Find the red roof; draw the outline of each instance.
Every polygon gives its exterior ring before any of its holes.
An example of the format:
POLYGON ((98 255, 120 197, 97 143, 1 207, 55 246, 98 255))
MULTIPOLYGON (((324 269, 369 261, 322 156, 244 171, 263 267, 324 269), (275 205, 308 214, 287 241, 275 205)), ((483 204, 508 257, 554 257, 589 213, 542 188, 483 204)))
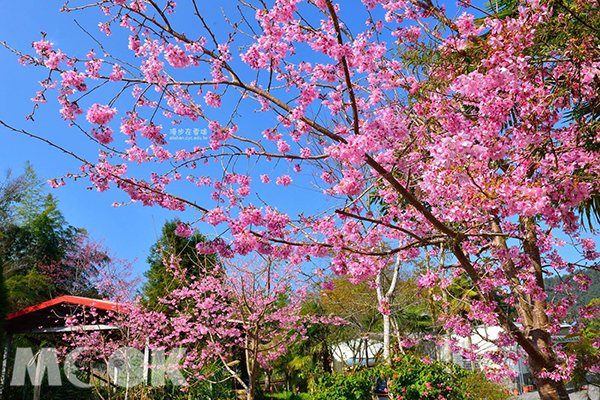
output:
POLYGON ((64 326, 63 318, 73 313, 74 309, 82 307, 93 308, 105 312, 112 311, 122 313, 128 312, 126 308, 114 302, 103 300, 74 296, 70 296, 66 295, 11 313, 6 318, 8 331, 20 331, 26 329, 46 328, 60 326, 64 326))
POLYGON ((117 303, 108 301, 88 298, 82 297, 65 295, 26 308, 9 314, 6 318, 8 320, 46 308, 63 303, 77 306, 83 306, 110 311, 119 311, 123 312, 123 307, 119 307, 117 303))

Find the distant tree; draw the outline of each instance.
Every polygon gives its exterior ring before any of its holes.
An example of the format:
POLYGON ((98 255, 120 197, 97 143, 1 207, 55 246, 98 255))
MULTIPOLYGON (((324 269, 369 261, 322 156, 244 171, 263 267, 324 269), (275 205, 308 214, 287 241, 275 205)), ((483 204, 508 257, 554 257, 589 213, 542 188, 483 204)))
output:
POLYGON ((99 297, 99 292, 94 288, 97 274, 112 261, 108 250, 90 238, 84 229, 76 228, 69 224, 58 207, 58 201, 53 195, 46 192, 44 181, 39 177, 30 163, 26 163, 23 174, 13 179, 8 171, 5 180, 0 185, 0 261, 5 279, 10 309, 15 310, 65 294, 99 297))
POLYGON ((265 371, 268 376, 280 358, 286 354, 289 347, 307 339, 309 328, 319 324, 337 324, 339 319, 314 315, 302 311, 307 292, 290 266, 273 260, 241 260, 203 270, 201 280, 189 275, 174 260, 172 280, 180 281, 178 287, 165 296, 165 300, 172 308, 169 312, 150 310, 133 301, 126 305, 130 312, 103 317, 83 313, 71 319, 70 324, 87 317, 88 323, 106 323, 108 317, 120 328, 121 334, 104 337, 88 332, 73 332, 71 344, 86 345, 97 359, 108 359, 116 348, 126 346, 141 348, 147 345, 152 349, 185 347, 187 351, 183 357, 182 374, 190 385, 198 381, 218 384, 223 380, 213 374, 215 364, 219 366, 226 379, 230 379, 246 391, 246 399, 251 400, 257 398, 259 379, 265 371))
MULTIPOLYGON (((347 325, 340 326, 334 328, 332 340, 335 342, 348 342, 363 337, 369 333, 381 331, 381 316, 378 310, 378 302, 376 292, 365 282, 354 284, 343 278, 335 278, 325 284, 320 297, 319 302, 325 314, 330 314, 338 316, 346 321, 347 325)), ((361 349, 356 349, 358 354, 361 349)), ((365 352, 356 355, 357 357, 365 352)))
POLYGON ((580 332, 572 337, 576 337, 580 340, 576 342, 569 342, 565 347, 576 354, 580 365, 592 365, 591 371, 584 367, 580 367, 576 369, 573 377, 572 382, 576 387, 586 384, 592 383, 596 385, 600 382, 600 366, 594 361, 600 354, 598 347, 600 340, 600 317, 589 319, 584 318, 600 308, 600 298, 595 298, 588 303, 583 310, 585 310, 576 322, 583 328, 580 332))
POLYGON ((12 172, 9 168, 5 173, 4 180, 0 182, 0 230, 9 223, 15 219, 15 204, 19 199, 25 185, 24 177, 22 175, 14 178, 12 176, 12 172))
POLYGON ((6 285, 9 307, 9 311, 15 311, 50 299, 54 297, 53 292, 53 287, 46 276, 42 275, 35 267, 23 273, 12 276, 6 280, 6 285))
POLYGON ((430 314, 426 312, 426 304, 425 299, 420 297, 420 291, 415 282, 414 262, 407 263, 397 256, 394 261, 381 270, 375 278, 375 291, 377 295, 378 307, 383 324, 382 330, 383 340, 383 360, 389 363, 391 359, 392 328, 394 328, 399 342, 401 333, 413 336, 421 333, 425 330, 430 330, 432 326, 430 314))
POLYGON ((160 306, 159 299, 164 297, 174 290, 179 288, 180 283, 173 279, 173 272, 169 266, 176 261, 181 269, 189 276, 198 276, 202 274, 202 269, 212 269, 218 262, 216 255, 199 255, 195 246, 206 241, 205 237, 196 231, 192 232, 188 230, 186 234, 178 234, 178 227, 185 228, 179 220, 175 219, 164 223, 161 234, 156 243, 152 245, 147 261, 150 266, 149 270, 144 274, 147 280, 142 289, 145 305, 151 309, 160 306))
MULTIPOLYGON (((57 203, 53 196, 46 191, 47 184, 38 175, 30 161, 26 161, 24 167, 24 172, 19 178, 21 184, 17 202, 15 202, 14 207, 15 218, 21 223, 25 223, 34 219, 39 215, 41 210, 47 209, 50 204, 57 203)), ((52 217, 57 217, 58 210, 54 210, 52 217)))
MULTIPOLYGON (((552 291, 550 298, 555 301, 573 301, 580 306, 587 306, 596 300, 600 300, 600 271, 592 269, 579 269, 570 274, 553 276, 546 279, 546 284, 552 291)), ((577 310, 571 310, 568 317, 569 322, 578 318, 577 310)))
POLYGON ((55 285, 50 276, 43 273, 51 265, 57 266, 61 265, 70 248, 75 246, 78 236, 84 233, 67 224, 64 218, 57 208, 57 202, 52 196, 48 196, 42 210, 37 215, 31 214, 22 225, 11 223, 4 230, 0 244, 0 251, 4 256, 3 268, 9 293, 9 299, 14 309, 30 305, 64 293, 67 288, 63 285, 55 285), (46 282, 44 286, 41 281, 46 282))
MULTIPOLYGON (((13 220, 14 216, 14 203, 18 200, 20 191, 24 184, 21 176, 14 178, 10 169, 5 172, 5 178, 0 184, 0 241, 5 226, 13 220)), ((0 339, 4 337, 5 330, 4 323, 5 318, 9 310, 7 289, 5 283, 4 272, 4 257, 0 251, 0 339)))
POLYGON ((69 245, 65 247, 65 253, 61 260, 40 265, 39 269, 43 275, 47 277, 52 284, 58 294, 67 294, 84 296, 89 297, 98 297, 100 294, 96 287, 96 283, 103 271, 107 269, 113 264, 123 264, 124 262, 110 255, 110 250, 102 246, 101 242, 92 240, 85 231, 80 231, 69 245))
POLYGON ((432 326, 431 315, 427 306, 427 298, 420 295, 423 291, 416 286, 414 270, 395 262, 372 280, 355 284, 339 276, 323 284, 318 302, 324 313, 336 315, 345 320, 348 324, 330 327, 328 342, 333 343, 347 342, 355 344, 354 357, 359 360, 365 357, 364 343, 361 339, 365 337, 383 342, 382 354, 369 354, 369 358, 381 356, 382 360, 388 360, 393 343, 402 341, 405 336, 413 337, 422 336, 426 333, 431 333, 432 326))
POLYGON ((58 200, 51 194, 45 192, 43 180, 38 176, 31 164, 27 162, 24 168, 24 174, 17 178, 12 187, 11 201, 6 206, 6 213, 11 217, 4 225, 0 234, 0 250, 4 255, 4 269, 7 279, 14 274, 27 271, 44 263, 58 262, 63 259, 68 248, 73 245, 77 237, 82 231, 68 224, 58 208, 58 200))
POLYGON ((23 224, 14 223, 7 226, 4 233, 3 248, 5 255, 5 271, 8 277, 17 273, 28 270, 44 263, 58 262, 65 257, 67 249, 75 242, 77 235, 83 232, 67 224, 62 214, 57 208, 57 202, 54 197, 49 196, 38 214, 32 216, 23 224))
MULTIPOLYGON (((288 352, 278 359, 273 366, 273 375, 283 376, 285 380, 287 387, 299 387, 301 392, 315 384, 323 373, 332 373, 333 358, 331 352, 331 346, 334 342, 335 336, 334 332, 336 327, 334 325, 316 324, 308 327, 305 340, 291 346, 288 352)), ((316 315, 325 316, 325 311, 317 298, 310 296, 302 307, 302 313, 306 315, 316 315)), ((269 390, 267 382, 265 384, 265 391, 269 390)), ((266 371, 269 378, 270 378, 269 371, 266 371)))

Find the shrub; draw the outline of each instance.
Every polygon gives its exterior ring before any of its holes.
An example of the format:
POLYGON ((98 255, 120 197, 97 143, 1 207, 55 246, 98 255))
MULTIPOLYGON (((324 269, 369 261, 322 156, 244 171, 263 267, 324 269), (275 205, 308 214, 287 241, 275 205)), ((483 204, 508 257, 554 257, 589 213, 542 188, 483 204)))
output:
POLYGON ((457 379, 461 391, 465 393, 471 394, 471 399, 492 400, 504 400, 510 397, 501 385, 492 382, 486 378, 485 374, 479 371, 474 372, 462 369, 459 373, 457 379))
POLYGON ((413 355, 395 356, 391 365, 380 367, 380 378, 384 379, 388 378, 388 390, 394 395, 402 399, 410 400, 414 399, 431 400, 445 399, 450 400, 459 400, 466 399, 464 392, 459 389, 460 385, 457 385, 456 378, 459 367, 453 364, 439 362, 431 360, 427 358, 423 360, 413 355))
POLYGON ((478 371, 474 372, 466 370, 452 363, 440 362, 410 354, 395 356, 391 365, 379 367, 379 379, 388 379, 388 389, 391 394, 402 400, 464 400, 468 399, 489 400, 502 400, 508 397, 502 387, 487 380, 484 374, 478 371))
POLYGON ((339 374, 325 374, 320 377, 313 388, 312 400, 369 400, 372 398, 374 382, 372 375, 372 371, 366 370, 361 370, 354 372, 350 372, 339 374))
POLYGON ((502 387, 487 380, 484 374, 480 372, 471 372, 451 363, 440 362, 410 354, 394 356, 393 363, 366 370, 362 370, 340 374, 325 374, 320 377, 317 383, 313 388, 312 400, 370 400, 373 396, 373 389, 377 381, 387 381, 387 387, 392 399, 404 400, 503 400, 508 398, 502 387))

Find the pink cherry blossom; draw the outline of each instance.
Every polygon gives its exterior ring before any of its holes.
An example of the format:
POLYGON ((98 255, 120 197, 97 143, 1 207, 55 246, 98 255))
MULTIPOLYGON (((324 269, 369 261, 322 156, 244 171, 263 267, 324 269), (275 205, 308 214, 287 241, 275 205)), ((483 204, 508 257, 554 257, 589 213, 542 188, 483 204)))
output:
POLYGON ((87 112, 86 118, 91 124, 105 125, 109 123, 117 113, 117 108, 110 108, 109 106, 98 104, 94 104, 87 112))

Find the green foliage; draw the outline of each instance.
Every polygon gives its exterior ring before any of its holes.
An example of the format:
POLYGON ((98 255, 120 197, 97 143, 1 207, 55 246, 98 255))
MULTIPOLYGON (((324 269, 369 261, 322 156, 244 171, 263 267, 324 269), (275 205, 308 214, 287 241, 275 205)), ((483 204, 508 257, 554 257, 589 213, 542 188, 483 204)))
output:
POLYGON ((456 379, 459 371, 458 367, 452 364, 431 361, 427 363, 412 355, 407 355, 400 357, 394 357, 392 364, 381 368, 380 377, 383 379, 388 379, 388 390, 395 395, 399 395, 408 400, 417 399, 430 400, 437 399, 441 396, 449 400, 461 400, 466 398, 466 394, 459 390, 456 379))
MULTIPOLYGON (((576 338, 576 342, 569 342, 566 346, 569 351, 577 354, 578 361, 578 365, 588 365, 598 362, 594 359, 600 355, 600 351, 597 346, 597 342, 600 337, 600 317, 580 320, 583 325, 583 329, 577 333, 568 335, 567 338, 576 338)), ((571 384, 577 388, 581 388, 582 386, 592 382, 596 383, 600 381, 600 374, 596 373, 591 374, 587 369, 578 367, 574 370, 571 381, 571 384)), ((600 306, 600 298, 594 298, 587 304, 587 308, 592 310, 600 306)))
POLYGON ((13 179, 8 171, 5 180, 0 186, 0 261, 4 275, 11 311, 26 307, 62 294, 72 294, 69 279, 76 279, 74 274, 70 273, 64 261, 69 252, 78 246, 77 240, 84 231, 69 225, 58 207, 58 200, 44 191, 44 183, 36 174, 31 164, 27 163, 24 174, 13 179), (46 270, 60 273, 64 278, 64 285, 54 281, 47 274, 46 270))
POLYGON ((499 385, 488 380, 483 372, 477 371, 472 372, 467 370, 461 369, 458 374, 460 387, 461 391, 467 394, 471 394, 470 399, 495 400, 504 400, 510 397, 508 396, 506 391, 499 385))
POLYGON ((582 224, 587 227, 590 231, 594 231, 596 226, 600 225, 600 193, 594 192, 589 200, 585 201, 578 205, 577 210, 581 218, 582 224))
POLYGON ((22 225, 12 224, 6 226, 4 230, 0 231, 0 250, 11 306, 13 310, 31 305, 68 292, 68 287, 58 287, 54 285, 40 273, 40 267, 61 262, 65 257, 69 246, 75 246, 77 236, 80 231, 67 224, 57 207, 55 199, 49 196, 44 204, 45 208, 36 215, 31 215, 22 225))
POLYGON ((15 203, 18 202, 25 186, 25 181, 23 175, 12 179, 12 172, 10 169, 5 172, 5 179, 0 184, 0 231, 8 224, 14 221, 16 217, 15 203))
POLYGON ((306 393, 281 392, 283 393, 275 393, 270 396, 267 396, 267 399, 271 399, 292 400, 308 400, 312 399, 312 398, 311 394, 307 393, 306 393))
MULTIPOLYGON (((46 378, 42 381, 42 385, 40 391, 40 400, 91 400, 100 397, 95 397, 94 389, 90 388, 80 388, 73 385, 69 382, 64 374, 61 374, 61 386, 49 386, 46 378)), ((11 386, 10 390, 6 390, 5 397, 6 400, 15 400, 30 399, 32 398, 34 389, 27 377, 25 386, 11 386)))
MULTIPOLYGON (((47 375, 43 379, 41 389, 41 400, 100 400, 104 399, 121 400, 129 399, 144 400, 162 400, 166 399, 175 400, 228 400, 235 399, 231 380, 225 380, 226 376, 222 369, 217 365, 207 366, 205 373, 211 374, 211 379, 219 383, 212 383, 207 380, 192 380, 189 386, 184 387, 173 385, 171 381, 167 379, 164 386, 137 385, 128 389, 121 387, 99 385, 89 388, 80 388, 73 385, 69 382, 61 367, 61 386, 49 387, 47 375)), ((7 392, 5 398, 9 400, 19 400, 27 398, 32 398, 33 388, 28 377, 22 387, 12 387, 7 392)), ((77 376, 83 382, 89 382, 88 371, 78 371, 77 376)))
POLYGON ((3 185, 3 190, 0 197, 5 197, 7 202, 3 207, 7 222, 1 226, 0 237, 2 241, 0 248, 4 257, 4 268, 7 273, 7 277, 16 272, 34 267, 42 262, 60 261, 65 254, 66 247, 73 242, 79 230, 69 225, 58 208, 58 200, 51 195, 44 192, 44 183, 36 174, 31 164, 27 162, 25 166, 25 174, 3 185))
POLYGON ((372 375, 372 371, 366 370, 358 370, 360 371, 350 372, 339 374, 325 374, 320 377, 313 388, 312 400, 370 400, 372 397, 374 382, 372 375))
POLYGON ((392 398, 407 400, 437 400, 441 398, 448 400, 465 400, 469 399, 488 400, 503 400, 509 398, 502 387, 487 380, 484 374, 478 371, 472 372, 461 368, 455 364, 435 361, 427 358, 423 361, 420 357, 410 354, 394 356, 391 365, 381 365, 375 368, 340 374, 326 374, 320 377, 316 385, 312 388, 314 393, 311 399, 315 400, 336 399, 372 399, 375 384, 379 381, 387 382, 388 390, 392 398))
POLYGON ((4 277, 3 269, 1 268, 2 264, 2 257, 0 253, 0 343, 4 343, 5 335, 5 319, 8 313, 9 313, 8 294, 4 277))
POLYGON ((130 398, 137 398, 161 400, 163 399, 182 400, 194 399, 201 400, 227 400, 235 398, 231 380, 225 378, 227 377, 223 370, 218 364, 213 365, 209 365, 204 372, 209 375, 212 374, 210 380, 202 380, 196 379, 190 380, 190 383, 183 392, 181 386, 174 386, 170 380, 167 380, 166 385, 153 387, 149 386, 139 386, 135 388, 132 394, 130 394, 130 398), (217 382, 212 384, 210 381, 217 382))
POLYGON ((79 231, 66 223, 65 219, 57 208, 56 200, 49 196, 43 210, 20 225, 12 224, 5 231, 3 237, 3 248, 5 256, 5 269, 11 274, 26 270, 42 263, 48 263, 62 260, 66 253, 67 246, 74 244, 76 236, 79 231))
MULTIPOLYGON (((290 387, 298 387, 302 390, 315 383, 318 377, 325 372, 331 372, 331 355, 329 351, 329 346, 333 336, 333 328, 325 324, 315 324, 308 327, 307 335, 307 340, 292 345, 287 353, 278 359, 274 367, 275 373, 286 377, 290 387)), ((305 303, 302 310, 302 314, 319 315, 324 315, 325 313, 322 307, 317 301, 312 300, 305 303)))
MULTIPOLYGON (((12 212, 14 202, 18 200, 18 194, 22 184, 22 180, 18 178, 16 179, 11 179, 11 171, 7 170, 5 177, 5 180, 0 183, 0 239, 2 234, 3 228, 13 219, 12 212)), ((0 251, 0 339, 3 343, 5 332, 5 317, 9 313, 8 296, 5 282, 4 271, 4 258, 2 253, 0 251)))
MULTIPOLYGON (((581 306, 587 305, 597 299, 600 299, 600 271, 583 269, 575 271, 575 274, 580 274, 588 276, 592 278, 592 282, 586 292, 579 289, 578 285, 572 285, 575 287, 572 291, 577 300, 577 304, 581 306)), ((545 279, 545 285, 552 293, 554 287, 562 283, 568 282, 573 283, 574 274, 565 274, 567 275, 560 276, 556 275, 545 279)), ((557 293, 555 292, 550 295, 550 300, 557 301, 567 296, 567 294, 563 292, 557 293)), ((575 314, 577 310, 574 309, 571 316, 575 318, 575 314)))
POLYGON ((496 17, 501 19, 505 18, 514 14, 519 4, 518 0, 491 0, 485 3, 485 9, 491 13, 493 13, 496 17))
POLYGON ((37 269, 33 268, 25 273, 9 277, 6 281, 6 289, 12 310, 18 310, 44 301, 50 299, 54 288, 47 277, 41 274, 37 269))
MULTIPOLYGON (((48 380, 48 374, 46 371, 42 379, 40 391, 40 400, 101 400, 96 395, 96 390, 93 388, 81 388, 74 385, 67 379, 63 368, 60 368, 60 386, 50 386, 48 380)), ((47 335, 13 335, 13 347, 30 347, 35 346, 40 348, 45 347, 56 347, 55 339, 47 335)), ((6 400, 15 400, 32 399, 34 390, 32 383, 33 376, 26 374, 24 386, 7 386, 4 391, 2 398, 6 400)), ((13 373, 13 369, 15 365, 15 354, 13 350, 8 362, 7 378, 9 383, 13 373)), ((83 382, 88 382, 88 377, 86 371, 76 370, 74 374, 83 382)), ((32 351, 35 355, 36 350, 32 351)), ((37 362, 36 358, 33 365, 37 362)))
POLYGON ((380 379, 387 379, 389 392, 395 395, 399 395, 406 400, 437 400, 441 396, 448 400, 480 399, 501 400, 508 397, 501 387, 487 380, 481 372, 471 372, 451 363, 435 361, 428 358, 423 359, 412 354, 394 356, 392 364, 379 367, 380 379))
POLYGON ((24 173, 20 179, 24 182, 18 196, 18 201, 15 207, 16 215, 20 222, 27 222, 34 218, 39 214, 40 210, 47 208, 49 204, 49 200, 56 205, 52 195, 45 195, 45 183, 39 177, 35 171, 31 163, 27 161, 24 168, 24 173))

